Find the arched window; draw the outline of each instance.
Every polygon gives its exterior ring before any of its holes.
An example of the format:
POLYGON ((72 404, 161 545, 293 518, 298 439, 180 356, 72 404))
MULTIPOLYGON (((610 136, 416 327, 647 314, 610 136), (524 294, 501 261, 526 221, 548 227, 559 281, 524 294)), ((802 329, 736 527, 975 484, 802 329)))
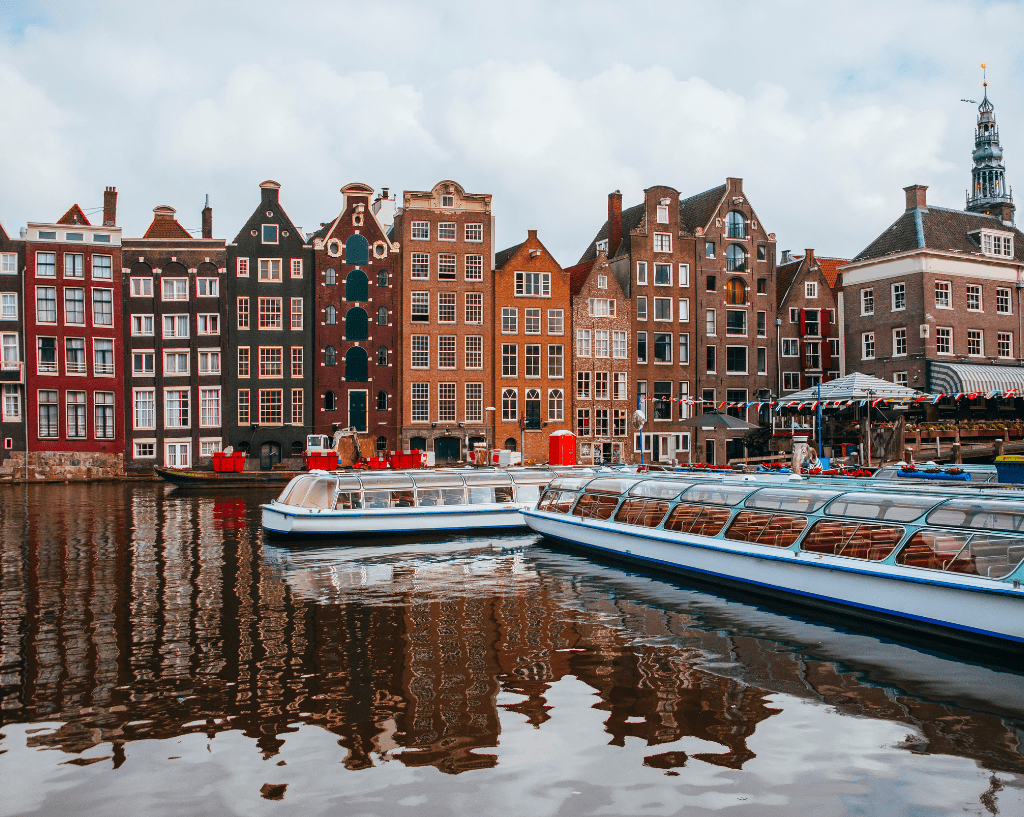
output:
POLYGON ((388 366, 389 351, 388 347, 384 346, 379 346, 377 354, 377 365, 382 366, 388 366))
POLYGON ((527 389, 525 397, 525 420, 527 429, 541 429, 541 393, 539 389, 527 389))
POLYGON ((739 245, 733 244, 728 247, 726 252, 727 270, 732 271, 744 271, 746 268, 746 253, 743 247, 739 245))
POLYGON ((517 450, 517 441, 511 437, 506 439, 504 445, 505 449, 513 452, 517 450))
POLYGON ((387 451, 387 438, 384 436, 378 436, 376 439, 376 443, 375 447, 378 455, 379 456, 383 454, 387 451))
POLYGON ((502 419, 508 421, 514 421, 518 420, 518 400, 516 388, 508 388, 503 391, 502 398, 502 419))
POLYGON ((353 307, 346 312, 345 319, 345 336, 346 340, 354 340, 359 341, 368 339, 368 316, 365 310, 359 307, 353 307))
POLYGON ((737 305, 746 303, 746 284, 744 280, 739 278, 731 278, 726 285, 726 300, 728 304, 735 304, 737 305))
POLYGON ((386 411, 388 408, 388 396, 386 391, 382 390, 377 392, 376 409, 379 411, 386 411))
POLYGON ((548 417, 549 421, 564 421, 564 393, 562 389, 549 389, 549 400, 548 417))
POLYGON ((368 358, 365 349, 358 347, 351 347, 345 355, 344 380, 347 382, 368 382, 368 358))
POLYGON ((328 305, 325 310, 325 323, 328 325, 335 325, 337 320, 337 309, 332 305, 328 305))
POLYGON ((366 302, 368 299, 368 279, 365 273, 360 270, 354 270, 347 275, 345 285, 345 300, 349 302, 366 302))
POLYGON ((335 286, 337 282, 337 274, 335 269, 329 266, 325 271, 325 284, 329 286, 335 286))
POLYGON ((742 212, 733 210, 728 213, 726 219, 726 226, 727 230, 726 234, 728 238, 747 238, 747 225, 745 216, 742 212))
POLYGON ((382 306, 378 309, 377 322, 378 326, 389 326, 389 311, 386 306, 382 306))
POLYGON ((335 395, 333 391, 327 390, 324 395, 324 409, 327 411, 334 411, 336 408, 335 395))
POLYGON ((367 239, 363 235, 355 234, 350 237, 346 242, 345 249, 345 262, 350 265, 369 264, 369 247, 367 239))
POLYGON ((337 359, 336 350, 333 345, 328 345, 325 349, 325 366, 336 366, 337 359))
POLYGON ((380 287, 389 287, 389 275, 386 269, 381 269, 378 273, 378 281, 377 285, 380 287))

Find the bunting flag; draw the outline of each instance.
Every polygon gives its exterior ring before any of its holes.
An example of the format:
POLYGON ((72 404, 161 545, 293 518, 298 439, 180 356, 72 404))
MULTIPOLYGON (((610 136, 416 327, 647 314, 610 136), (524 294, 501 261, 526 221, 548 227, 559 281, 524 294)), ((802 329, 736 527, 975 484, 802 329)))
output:
POLYGON ((946 397, 955 401, 963 399, 973 400, 982 397, 989 399, 1011 399, 1021 396, 1022 390, 1016 387, 1005 390, 992 390, 988 392, 922 394, 916 397, 905 397, 901 398, 889 397, 838 400, 808 401, 779 400, 776 404, 771 401, 727 401, 717 402, 701 398, 658 396, 647 395, 639 398, 640 402, 669 402, 692 406, 709 406, 715 409, 724 409, 729 408, 746 409, 755 408, 759 413, 764 406, 772 407, 776 412, 787 408, 802 411, 806 408, 812 411, 817 410, 820 402, 821 409, 835 409, 848 408, 855 405, 873 407, 887 405, 898 405, 902 406, 927 402, 933 405, 946 397))

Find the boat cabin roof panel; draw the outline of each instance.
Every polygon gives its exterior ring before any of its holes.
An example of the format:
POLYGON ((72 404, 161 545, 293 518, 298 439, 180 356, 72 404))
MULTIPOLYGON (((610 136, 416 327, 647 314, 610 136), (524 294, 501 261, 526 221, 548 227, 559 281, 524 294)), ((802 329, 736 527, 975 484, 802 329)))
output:
POLYGON ((928 517, 929 524, 942 525, 988 530, 1013 531, 1024 531, 1024 511, 1017 512, 1007 502, 977 500, 951 499, 930 513, 928 517))
POLYGON ((633 478, 600 477, 587 482, 586 489, 589 493, 590 491, 606 493, 621 494, 626 492, 640 480, 633 478))
POLYGON ((745 507, 767 510, 792 511, 802 513, 807 513, 817 511, 831 500, 839 496, 841 492, 816 489, 807 489, 795 490, 791 488, 768 488, 758 491, 746 500, 745 507))
POLYGON ((757 489, 757 485, 738 486, 719 484, 707 484, 703 485, 694 485, 684 491, 684 501, 691 502, 704 502, 712 504, 732 506, 737 504, 747 497, 757 489))
POLYGON ((826 509, 826 513, 833 516, 844 516, 867 519, 906 522, 914 521, 933 508, 939 501, 938 497, 933 497, 898 495, 868 492, 852 492, 847 493, 832 501, 826 509))
POLYGON ((663 480, 645 480, 632 486, 629 490, 629 496, 668 500, 676 499, 685 489, 690 487, 695 483, 679 482, 670 482, 663 480))

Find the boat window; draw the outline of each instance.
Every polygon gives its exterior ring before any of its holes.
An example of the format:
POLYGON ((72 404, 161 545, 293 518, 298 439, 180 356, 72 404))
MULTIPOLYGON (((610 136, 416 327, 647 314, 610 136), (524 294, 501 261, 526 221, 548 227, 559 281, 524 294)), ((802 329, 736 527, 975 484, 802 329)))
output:
POLYGON ((559 495, 558 491, 548 489, 544 492, 537 504, 536 509, 540 511, 552 511, 552 506, 559 495))
POLYGON ((464 482, 460 474, 448 472, 442 473, 431 473, 415 474, 409 475, 417 487, 430 486, 462 486, 464 482))
POLYGON ((404 508, 413 507, 414 503, 414 491, 410 490, 397 490, 391 492, 391 507, 396 508, 404 508))
POLYGON ((472 486, 468 488, 469 494, 469 505, 493 504, 495 501, 493 487, 476 486, 472 486))
POLYGON ((685 533, 690 533, 709 537, 717 535, 725 525, 729 518, 730 512, 722 508, 706 507, 695 505, 677 505, 669 515, 665 523, 665 529, 685 533))
POLYGON ((468 473, 463 476, 467 485, 510 485, 513 483, 507 473, 496 471, 485 471, 478 473, 468 473))
POLYGON ((500 503, 512 503, 514 500, 513 488, 506 486, 499 486, 494 489, 495 502, 500 503))
POLYGON ((984 534, 971 535, 966 533, 924 529, 915 534, 901 550, 896 559, 897 564, 913 567, 984 576, 992 578, 1003 578, 1013 572, 1024 559, 1024 538, 984 534))
POLYGON ((656 527, 661 524, 669 508, 669 503, 665 501, 637 499, 631 499, 624 502, 615 516, 615 521, 626 524, 637 525, 649 527, 656 527))
POLYGON ((318 478, 310 476, 302 476, 293 480, 286 488, 279 499, 283 504, 294 505, 300 505, 312 484, 318 478))
POLYGON ((516 490, 517 501, 521 503, 529 503, 536 502, 539 497, 541 485, 519 485, 516 490))
POLYGON ((533 469, 516 472, 511 472, 510 475, 515 484, 546 484, 555 476, 553 471, 542 469, 533 469))
POLYGON ((347 476, 338 477, 337 486, 337 490, 342 491, 354 491, 358 492, 361 489, 362 485, 360 481, 357 477, 347 476))
POLYGON ((915 520, 935 505, 939 499, 922 496, 912 496, 864 492, 845 494, 830 503, 825 511, 830 515, 854 517, 881 520, 908 522, 915 520))
POLYGON ((726 533, 724 538, 778 547, 788 547, 793 544, 807 525, 807 517, 782 514, 775 514, 753 511, 743 511, 737 515, 726 533))
POLYGON ((362 481, 364 489, 371 490, 390 489, 394 488, 403 489, 410 489, 414 487, 412 481, 408 475, 396 474, 376 474, 363 476, 362 481))
POLYGON ((323 510, 331 508, 335 484, 335 480, 330 478, 318 478, 313 483, 303 499, 301 505, 306 508, 323 510))
POLYGON ((554 480, 550 484, 550 488, 566 491, 578 491, 592 478, 588 476, 586 477, 573 476, 569 477, 560 477, 554 480))
POLYGON ((465 489, 461 488, 445 488, 441 489, 443 504, 447 506, 456 505, 461 505, 466 504, 465 493, 465 489))
POLYGON ((882 561, 892 553, 905 531, 903 527, 822 520, 814 525, 800 546, 802 551, 813 552, 876 561, 882 561))
POLYGON ((776 510, 809 513, 816 511, 841 493, 836 491, 769 488, 761 490, 749 497, 745 503, 745 507, 766 510, 776 510))
POLYGON ((678 497, 684 489, 691 487, 693 483, 671 482, 664 480, 645 480, 632 486, 629 491, 630 496, 646 497, 656 499, 672 500, 678 497))
POLYGON ((616 494, 621 494, 625 492, 639 480, 613 477, 600 477, 590 481, 585 488, 589 492, 600 492, 616 494))
POLYGON ((360 494, 359 491, 339 491, 336 497, 334 507, 335 510, 352 510, 361 508, 360 494))
POLYGON ((364 503, 364 507, 368 509, 382 509, 390 507, 390 492, 385 490, 369 490, 363 492, 364 503))
POLYGON ((416 491, 416 505, 419 507, 428 507, 441 505, 441 494, 440 489, 435 488, 433 489, 421 489, 416 491))
POLYGON ((695 485, 685 491, 685 501, 704 502, 721 505, 735 505, 753 492, 757 488, 751 487, 728 486, 719 484, 695 485))
POLYGON ((573 515, 588 518, 607 519, 612 516, 618 503, 618 497, 602 493, 593 493, 587 492, 581 496, 573 511, 573 515))
POLYGON ((946 525, 979 529, 1010 531, 1024 531, 1024 512, 1016 512, 1010 504, 998 501, 983 501, 958 499, 949 501, 934 510, 928 517, 928 524, 946 525))

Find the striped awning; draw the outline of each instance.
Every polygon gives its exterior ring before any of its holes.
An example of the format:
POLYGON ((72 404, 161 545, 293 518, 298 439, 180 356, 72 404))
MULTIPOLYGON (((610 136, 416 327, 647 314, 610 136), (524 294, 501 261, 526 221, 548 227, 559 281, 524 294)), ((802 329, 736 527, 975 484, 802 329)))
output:
POLYGON ((780 399, 782 403, 820 400, 825 401, 838 401, 882 398, 889 400, 913 399, 921 395, 916 390, 858 372, 854 372, 846 376, 822 383, 819 387, 813 386, 791 394, 784 394, 780 399))
POLYGON ((1001 391, 1012 389, 1024 389, 1024 367, 1018 366, 959 363, 951 363, 929 360, 927 364, 928 388, 933 394, 950 394, 1001 391))

